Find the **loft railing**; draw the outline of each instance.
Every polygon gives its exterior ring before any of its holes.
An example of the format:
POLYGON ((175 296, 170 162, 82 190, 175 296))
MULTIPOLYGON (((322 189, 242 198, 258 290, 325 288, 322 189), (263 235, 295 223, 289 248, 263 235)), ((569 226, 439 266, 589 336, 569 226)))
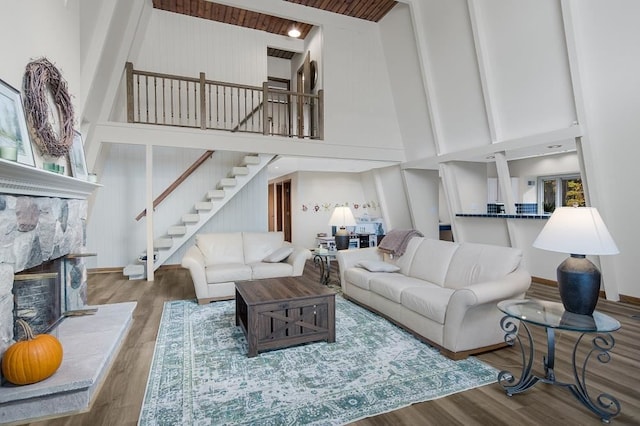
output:
POLYGON ((203 72, 196 78, 134 70, 133 64, 128 62, 126 66, 127 118, 128 123, 137 123, 221 130, 313 139, 323 139, 323 91, 316 94, 307 94, 270 88, 266 81, 261 87, 243 85, 207 80, 203 72))

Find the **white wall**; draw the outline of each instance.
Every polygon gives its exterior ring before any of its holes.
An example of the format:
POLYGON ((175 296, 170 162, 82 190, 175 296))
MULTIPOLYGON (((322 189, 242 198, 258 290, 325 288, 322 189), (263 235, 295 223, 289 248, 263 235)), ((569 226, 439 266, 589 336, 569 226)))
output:
POLYGON ((271 56, 267 58, 268 67, 268 77, 275 77, 290 80, 292 80, 291 67, 291 61, 287 59, 271 57, 271 56))
POLYGON ((328 222, 335 205, 348 205, 356 217, 360 217, 366 212, 373 214, 379 211, 377 205, 375 209, 365 209, 364 206, 368 201, 364 193, 360 174, 353 173, 299 172, 278 179, 278 181, 290 179, 292 188, 292 244, 307 247, 316 247, 315 240, 317 233, 324 232, 331 236, 331 227, 328 222), (354 208, 354 204, 358 204, 358 209, 354 208))
POLYGON ((560 4, 557 0, 522 1, 516 2, 499 0, 475 1, 477 34, 476 39, 483 56, 483 72, 486 76, 487 92, 492 109, 491 113, 495 126, 496 140, 509 139, 568 127, 576 120, 566 47, 562 42, 564 35, 560 4))
MULTIPOLYGON (((146 227, 144 218, 136 223, 135 218, 145 207, 144 189, 146 184, 144 175, 145 147, 126 145, 113 145, 110 150, 104 173, 101 177, 101 183, 87 228, 89 250, 98 253, 94 267, 120 267, 132 262, 145 250, 146 227)), ((154 238, 164 237, 169 226, 182 224, 181 218, 184 213, 195 213, 195 202, 204 201, 206 192, 215 188, 216 183, 228 174, 232 167, 240 164, 242 153, 217 152, 208 160, 154 211, 154 238)), ((267 231, 267 199, 266 170, 264 170, 246 186, 213 218, 198 232, 267 231)), ((180 150, 159 147, 153 150, 153 192, 154 198, 162 192, 203 153, 198 150, 180 150)), ((189 242, 168 259, 167 264, 179 264, 185 251, 193 242, 189 242)))
POLYGON ((388 231, 394 229, 409 229, 413 228, 408 200, 406 194, 401 170, 399 166, 392 166, 373 170, 373 175, 375 180, 376 192, 379 198, 382 215, 385 221, 385 230, 388 231))
POLYGON ((417 48, 409 6, 399 2, 380 22, 380 29, 386 62, 386 66, 390 76, 390 81, 396 113, 396 120, 398 121, 407 159, 434 156, 436 152, 433 133, 417 48))
MULTIPOLYGON (((43 56, 56 66, 67 83, 67 87, 74 110, 74 128, 80 130, 79 123, 83 97, 80 74, 80 50, 79 27, 80 17, 79 0, 54 0, 50 1, 27 0, 4 2, 0 7, 0 14, 4 17, 0 29, 0 37, 3 41, 3 58, 0 64, 0 79, 22 93, 23 80, 26 64, 43 56)), ((37 164, 42 164, 40 150, 33 141, 33 151, 37 164)))
POLYGON ((491 140, 487 120, 472 32, 467 4, 466 0, 428 0, 413 3, 416 18, 422 25, 416 29, 417 36, 422 38, 424 42, 422 54, 427 67, 424 71, 427 75, 432 86, 428 87, 433 113, 439 154, 458 151, 486 144, 491 140))
POLYGON ((267 72, 266 39, 261 31, 250 31, 237 26, 224 24, 203 19, 194 19, 188 16, 154 9, 138 55, 130 58, 136 69, 187 76, 197 77, 203 71, 208 79, 249 85, 260 86, 266 80, 267 72))
POLYGON ((364 31, 355 31, 344 28, 323 26, 323 88, 325 92, 325 145, 345 145, 365 148, 370 147, 383 147, 389 149, 403 150, 401 135, 396 116, 392 94, 379 32, 376 24, 372 23, 364 31))
POLYGON ((61 72, 68 85, 74 107, 79 112, 82 106, 77 103, 82 89, 80 85, 80 50, 79 27, 80 19, 79 0, 53 0, 49 1, 33 0, 3 2, 0 8, 4 19, 0 29, 0 35, 4 41, 3 46, 3 57, 0 67, 0 79, 21 90, 25 67, 30 61, 42 57, 48 58, 61 72))
POLYGON ((640 38, 640 27, 637 19, 640 14, 640 2, 632 0, 616 0, 604 2, 590 0, 572 1, 576 28, 577 47, 585 109, 585 116, 589 136, 584 148, 586 168, 592 200, 600 212, 620 250, 618 255, 601 257, 603 278, 617 287, 620 294, 640 298, 640 282, 637 278, 638 246, 640 239, 640 229, 637 225, 637 212, 640 208, 640 200, 637 196, 637 173, 640 148, 638 144, 640 100, 640 56, 636 53, 640 38))
POLYGON ((410 210, 413 228, 417 229, 423 233, 425 237, 439 239, 439 210, 438 206, 440 181, 437 170, 427 170, 407 169, 402 172, 408 196, 407 199, 410 210))

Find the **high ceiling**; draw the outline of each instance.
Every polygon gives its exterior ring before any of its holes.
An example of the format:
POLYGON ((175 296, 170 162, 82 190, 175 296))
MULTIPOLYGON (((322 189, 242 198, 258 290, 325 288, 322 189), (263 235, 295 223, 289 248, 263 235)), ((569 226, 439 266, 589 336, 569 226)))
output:
MULTIPOLYGON (((300 38, 304 39, 312 29, 313 25, 257 12, 216 3, 205 0, 153 0, 153 8, 200 18, 286 36, 291 26, 296 26, 301 32, 300 38)), ((377 22, 382 18, 398 3, 394 0, 281 0, 281 1, 318 9, 368 21, 377 22)), ((387 165, 383 162, 361 162, 352 160, 289 158, 279 158, 269 165, 269 179, 298 170, 358 172, 387 165)), ((290 59, 295 53, 279 49, 269 48, 267 54, 276 57, 290 59)))
MULTIPOLYGON (((154 8, 248 28, 264 31, 280 35, 286 35, 292 26, 296 26, 301 32, 300 38, 304 39, 313 27, 313 25, 301 22, 216 3, 205 0, 153 0, 154 8)), ((298 4, 369 21, 377 22, 389 12, 396 4, 396 0, 281 0, 286 2, 298 4)))

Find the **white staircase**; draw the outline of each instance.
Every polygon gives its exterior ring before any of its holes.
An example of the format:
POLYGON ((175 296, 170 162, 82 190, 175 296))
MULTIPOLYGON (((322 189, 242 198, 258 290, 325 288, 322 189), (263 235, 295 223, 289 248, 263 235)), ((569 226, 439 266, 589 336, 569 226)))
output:
MULTIPOLYGON (((179 225, 170 226, 164 236, 154 240, 154 271, 161 266, 205 224, 259 172, 273 159, 274 155, 259 154, 244 156, 241 166, 233 167, 227 177, 220 180, 214 189, 207 191, 204 197, 205 201, 196 202, 193 209, 196 212, 187 212, 182 215, 179 225)), ((138 258, 137 263, 128 265, 123 269, 123 274, 132 280, 146 278, 146 262, 138 258)))

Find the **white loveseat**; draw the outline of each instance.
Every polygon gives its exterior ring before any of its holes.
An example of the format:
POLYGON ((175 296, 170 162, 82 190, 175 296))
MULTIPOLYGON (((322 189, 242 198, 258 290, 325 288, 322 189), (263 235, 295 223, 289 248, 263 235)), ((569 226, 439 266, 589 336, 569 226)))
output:
POLYGON ((419 338, 436 347, 445 355, 453 359, 462 359, 471 354, 483 352, 505 346, 504 333, 499 325, 503 315, 496 307, 497 301, 522 298, 532 282, 530 275, 521 265, 522 255, 520 249, 472 243, 458 243, 415 237, 409 241, 405 254, 394 259, 374 248, 339 251, 337 257, 339 266, 342 290, 345 297, 381 315, 411 332, 419 338), (394 272, 374 272, 379 269, 399 269, 394 272), (367 266, 370 270, 357 265, 367 266))
POLYGON ((196 244, 188 249, 182 260, 182 266, 189 270, 193 281, 198 302, 202 304, 217 300, 233 299, 235 295, 235 281, 241 281, 302 275, 306 261, 311 258, 311 251, 305 248, 297 248, 285 241, 283 232, 236 232, 232 233, 209 233, 196 235, 196 244))

